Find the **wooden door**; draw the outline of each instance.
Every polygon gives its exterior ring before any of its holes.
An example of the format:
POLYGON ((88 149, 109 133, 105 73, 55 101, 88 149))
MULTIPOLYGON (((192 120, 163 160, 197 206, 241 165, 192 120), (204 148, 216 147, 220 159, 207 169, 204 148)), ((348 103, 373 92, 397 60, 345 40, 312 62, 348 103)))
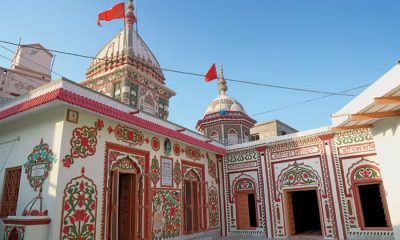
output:
POLYGON ((248 194, 246 193, 237 193, 236 195, 236 199, 238 215, 238 220, 237 218, 238 224, 238 228, 241 229, 249 229, 250 227, 250 217, 248 199, 248 194))
POLYGON ((118 210, 118 240, 131 240, 136 239, 136 221, 135 217, 137 203, 136 205, 136 180, 135 175, 131 174, 120 174, 119 181, 119 195, 118 199, 119 203, 118 210))
POLYGON ((184 230, 185 234, 189 234, 200 231, 201 229, 200 225, 201 221, 201 204, 200 183, 197 181, 184 181, 184 189, 185 193, 184 206, 184 230))
POLYGON ((111 212, 110 216, 111 224, 110 222, 111 240, 132 240, 137 239, 137 221, 138 217, 136 213, 138 208, 137 195, 137 183, 135 174, 125 173, 121 173, 117 171, 112 172, 111 212))
POLYGON ((191 181, 185 181, 184 184, 185 197, 184 206, 184 227, 185 233, 192 233, 193 231, 192 221, 193 213, 193 206, 192 201, 193 203, 192 194, 192 186, 191 181))
POLYGON ((288 235, 291 236, 296 234, 295 227, 294 213, 293 206, 292 197, 292 193, 290 192, 286 192, 286 205, 287 219, 287 223, 288 235))
POLYGON ((0 213, 0 217, 3 217, 12 216, 16 214, 17 203, 19 194, 20 179, 21 175, 21 167, 17 167, 15 168, 11 168, 5 169, 5 175, 4 179, 2 199, 0 207, 1 207, 0 213))
POLYGON ((193 228, 194 232, 198 232, 200 229, 200 222, 199 218, 200 218, 201 207, 199 203, 200 201, 199 196, 199 183, 197 182, 192 182, 192 189, 193 207, 193 218, 192 220, 193 224, 193 228))

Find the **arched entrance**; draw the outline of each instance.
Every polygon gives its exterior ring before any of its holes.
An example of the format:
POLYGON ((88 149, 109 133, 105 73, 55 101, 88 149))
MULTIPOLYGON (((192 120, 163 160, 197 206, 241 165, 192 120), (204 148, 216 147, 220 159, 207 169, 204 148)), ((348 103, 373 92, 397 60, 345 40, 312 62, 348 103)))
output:
POLYGON ((299 235, 322 235, 322 224, 323 220, 320 195, 321 188, 320 187, 320 179, 318 173, 311 167, 302 163, 295 163, 282 170, 280 175, 278 176, 277 187, 283 200, 285 215, 285 222, 287 234, 288 236, 299 235))
POLYGON ((110 197, 109 219, 110 223, 108 223, 110 235, 112 240, 132 240, 139 239, 142 234, 142 222, 141 224, 143 212, 141 207, 143 202, 142 195, 143 189, 142 178, 140 173, 140 169, 133 160, 127 156, 113 163, 111 170, 110 197))
POLYGON ((184 192, 184 234, 191 234, 200 231, 201 217, 201 201, 202 197, 201 186, 201 178, 195 170, 192 169, 186 173, 184 177, 184 186, 183 184, 184 192))
POLYGON ((237 224, 238 229, 245 229, 243 230, 255 229, 257 226, 258 219, 257 212, 257 203, 256 186, 255 181, 249 178, 242 178, 237 181, 234 186, 235 191, 236 213, 237 224))

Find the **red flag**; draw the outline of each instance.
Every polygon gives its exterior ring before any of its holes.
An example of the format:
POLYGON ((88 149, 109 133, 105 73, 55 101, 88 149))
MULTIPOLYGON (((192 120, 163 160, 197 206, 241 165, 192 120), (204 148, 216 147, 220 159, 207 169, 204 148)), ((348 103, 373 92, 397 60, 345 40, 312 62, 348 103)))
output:
POLYGON ((217 79, 217 73, 215 63, 210 67, 210 68, 205 76, 205 81, 207 82, 217 79))
POLYGON ((125 16, 125 9, 124 4, 123 2, 117 4, 110 9, 105 11, 98 14, 97 24, 100 26, 101 26, 100 22, 101 20, 105 21, 109 21, 115 19, 124 18, 125 16))

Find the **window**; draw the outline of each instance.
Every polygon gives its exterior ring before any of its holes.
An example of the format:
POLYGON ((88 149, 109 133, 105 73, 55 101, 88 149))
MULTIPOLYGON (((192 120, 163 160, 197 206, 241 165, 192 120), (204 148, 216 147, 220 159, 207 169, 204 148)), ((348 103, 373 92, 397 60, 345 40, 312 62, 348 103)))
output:
POLYGON ((214 130, 214 131, 211 132, 210 137, 211 139, 219 141, 217 140, 219 140, 219 136, 218 132, 214 130))
POLYGON ((256 141, 260 139, 258 132, 257 134, 252 134, 250 137, 250 141, 256 141))
POLYGON ((16 211, 19 193, 20 180, 21 174, 21 167, 18 167, 14 168, 9 168, 5 170, 5 173, 3 189, 2 199, 0 207, 0 217, 3 217, 12 216, 16 215, 16 211))
POLYGON ((230 129, 228 132, 228 142, 229 146, 231 144, 237 144, 238 142, 238 138, 237 133, 234 129, 230 129))
POLYGON ((285 131, 280 131, 280 135, 286 135, 288 133, 285 131))

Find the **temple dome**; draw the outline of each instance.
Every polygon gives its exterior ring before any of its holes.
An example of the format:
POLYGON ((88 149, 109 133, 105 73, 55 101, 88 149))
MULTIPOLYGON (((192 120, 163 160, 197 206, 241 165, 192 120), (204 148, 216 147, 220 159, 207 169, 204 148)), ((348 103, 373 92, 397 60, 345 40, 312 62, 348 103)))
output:
POLYGON ((214 113, 221 112, 221 111, 238 112, 245 113, 246 115, 246 112, 243 107, 239 102, 223 93, 222 93, 212 101, 208 106, 204 114, 204 116, 214 113))
MULTIPOLYGON (((124 42, 128 36, 128 31, 124 30, 121 30, 96 54, 94 59, 89 66, 87 73, 91 72, 92 70, 105 62, 100 59, 113 60, 117 66, 116 62, 122 58, 126 55, 125 46, 124 42)), ((131 43, 131 48, 129 52, 129 58, 138 61, 143 64, 149 67, 164 79, 164 76, 161 69, 160 65, 155 56, 140 36, 136 31, 131 31, 132 36, 130 41, 131 43)))

